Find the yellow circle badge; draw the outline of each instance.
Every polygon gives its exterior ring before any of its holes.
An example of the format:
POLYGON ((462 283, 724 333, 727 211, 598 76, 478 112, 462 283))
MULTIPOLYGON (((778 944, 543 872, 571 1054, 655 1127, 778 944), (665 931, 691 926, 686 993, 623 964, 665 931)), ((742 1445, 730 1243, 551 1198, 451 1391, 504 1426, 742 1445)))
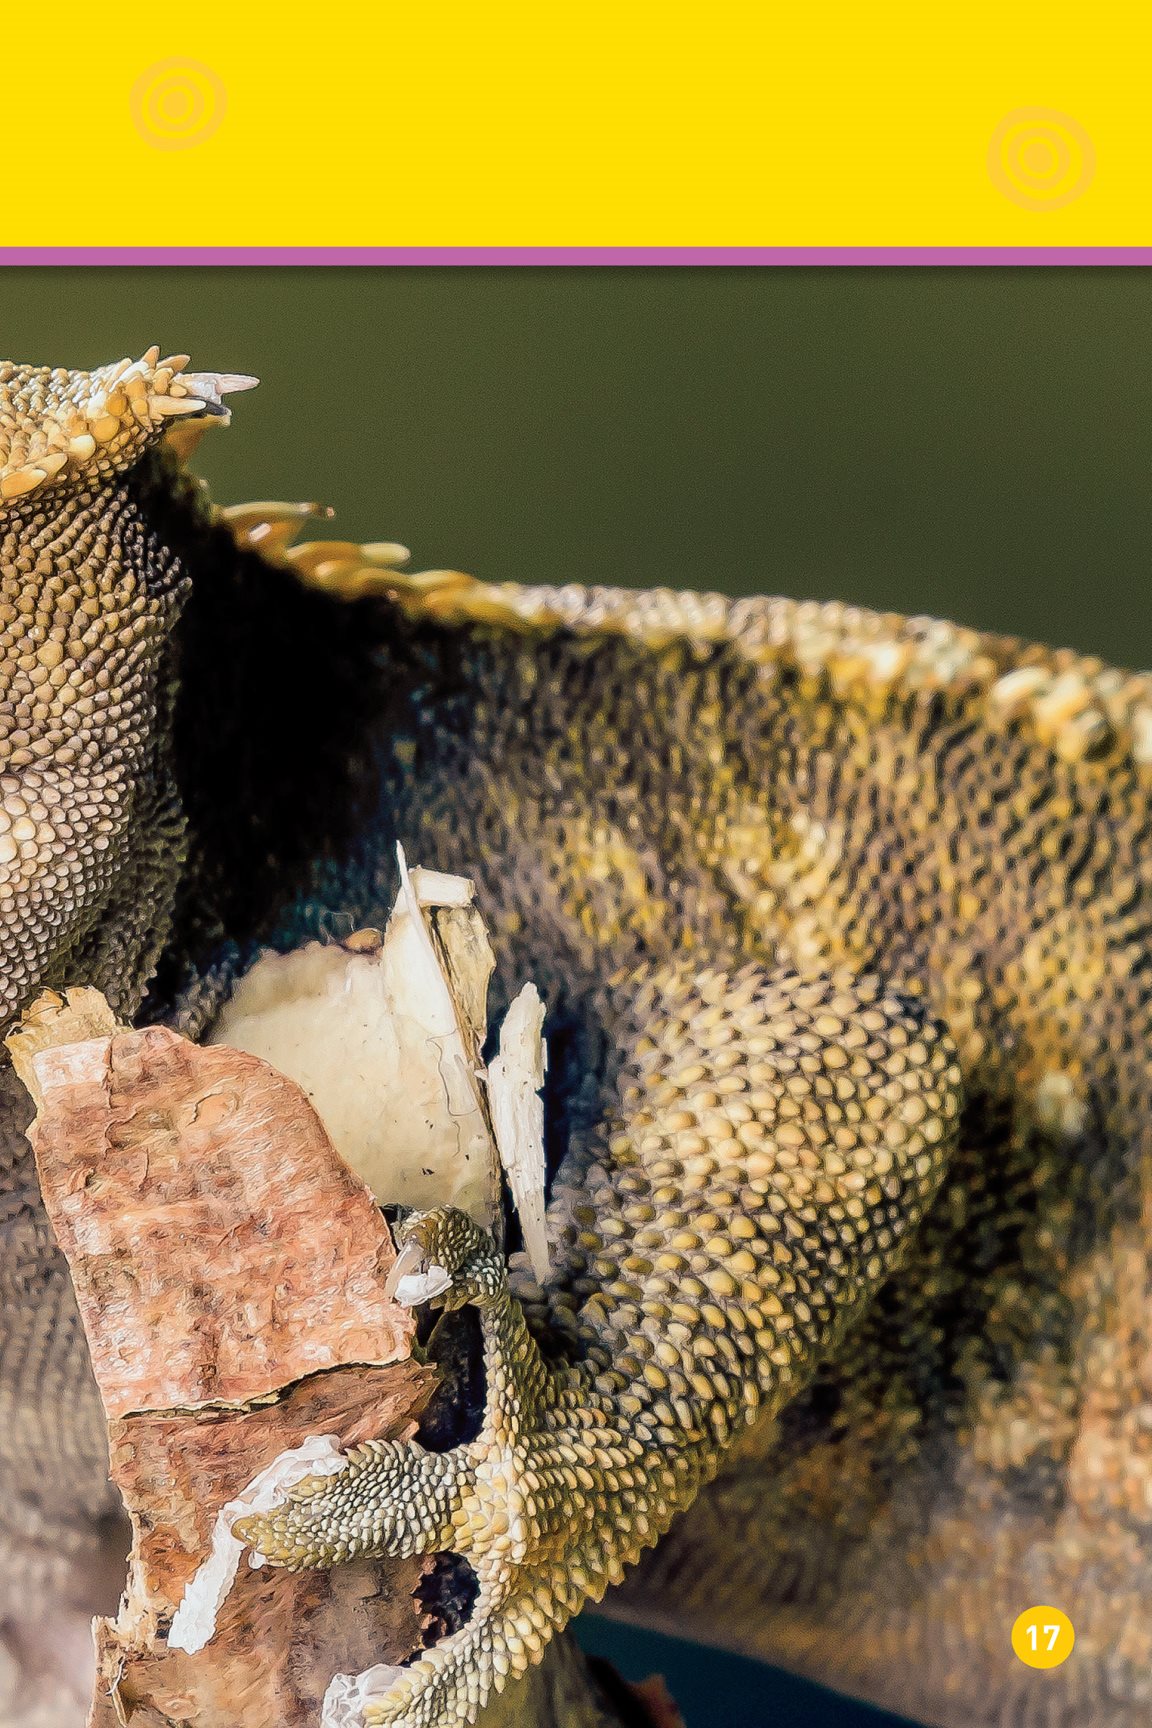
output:
POLYGON ((1013 1625, 1011 1635, 1012 1649, 1022 1662, 1035 1669, 1050 1669, 1062 1664, 1072 1652, 1076 1635, 1071 1620, 1058 1608, 1041 1605, 1029 1608, 1019 1615, 1013 1625))

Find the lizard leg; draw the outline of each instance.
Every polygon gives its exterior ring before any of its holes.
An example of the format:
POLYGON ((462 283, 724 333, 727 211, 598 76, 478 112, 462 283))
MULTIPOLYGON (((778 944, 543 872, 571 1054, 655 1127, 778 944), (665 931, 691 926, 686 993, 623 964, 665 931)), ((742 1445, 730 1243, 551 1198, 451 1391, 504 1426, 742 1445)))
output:
POLYGON ((758 967, 703 973, 685 964, 640 972, 613 984, 602 1006, 620 1067, 606 1082, 599 1120, 575 1136, 548 1213, 556 1268, 550 1286, 513 1295, 496 1247, 462 1215, 442 1210, 409 1219, 401 1255, 412 1298, 475 1304, 481 1316, 487 1379, 485 1419, 476 1440, 438 1457, 414 1448, 359 1448, 345 1473, 298 1487, 281 1507, 236 1528, 265 1558, 282 1565, 330 1564, 355 1554, 450 1549, 469 1556, 480 1586, 469 1623, 388 1679, 364 1720, 404 1728, 442 1728, 471 1721, 487 1697, 539 1656, 549 1636, 587 1599, 598 1599, 714 1474, 726 1443, 761 1411, 778 1409, 799 1387, 893 1267, 941 1178, 954 1136, 960 1078, 950 1044, 921 1008, 866 978, 804 978, 758 967), (524 1309, 556 1353, 543 1355, 524 1309))

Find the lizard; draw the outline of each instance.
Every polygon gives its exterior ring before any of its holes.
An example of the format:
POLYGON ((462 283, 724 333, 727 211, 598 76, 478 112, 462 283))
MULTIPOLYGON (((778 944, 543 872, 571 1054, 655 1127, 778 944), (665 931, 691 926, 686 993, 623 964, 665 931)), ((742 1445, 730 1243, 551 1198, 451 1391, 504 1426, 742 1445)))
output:
MULTIPOLYGON (((614 1612, 768 1658, 943 1728, 1014 1723, 1132 1728, 1148 1719, 1152 1642, 1143 1608, 1152 1584, 1152 1341, 1149 1337, 1152 680, 1074 654, 946 623, 824 602, 584 585, 522 586, 405 569, 401 547, 297 538, 315 506, 214 507, 185 458, 242 377, 197 373, 155 351, 93 372, 0 365, 0 1017, 8 1023, 44 984, 95 983, 121 1014, 201 1033, 254 957, 333 929, 379 922, 393 897, 393 853, 472 876, 496 946, 498 999, 533 977, 548 1003, 549 1277, 542 1285, 457 1213, 417 1213, 399 1223, 400 1260, 443 1305, 479 1315, 486 1391, 478 1430, 447 1451, 377 1442, 236 1531, 269 1563, 299 1568, 380 1553, 463 1555, 477 1583, 469 1619, 383 1684, 364 1720, 404 1728, 459 1728, 611 1585, 614 1612), (1032 1602, 1063 1604, 1077 1625, 1074 1656, 1047 1674, 1018 1664, 1007 1642, 1013 1617, 1032 1602)), ((45 1225, 21 1132, 27 1112, 8 1078, 1 1136, 0 1528, 10 1595, 65 1588, 109 1506, 98 1411, 65 1274, 45 1225)))

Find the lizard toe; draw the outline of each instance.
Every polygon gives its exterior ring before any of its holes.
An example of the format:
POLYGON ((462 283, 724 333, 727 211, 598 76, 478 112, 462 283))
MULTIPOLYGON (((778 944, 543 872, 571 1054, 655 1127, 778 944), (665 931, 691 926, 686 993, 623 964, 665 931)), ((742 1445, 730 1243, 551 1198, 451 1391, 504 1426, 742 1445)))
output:
POLYGON ((290 1570, 330 1566, 386 1554, 401 1557, 440 1551, 453 1546, 453 1516, 463 1501, 467 1466, 461 1452, 432 1454, 414 1442, 379 1440, 352 1449, 346 1467, 334 1475, 308 1477, 289 1491, 281 1503, 269 1512, 238 1519, 233 1532, 263 1561, 290 1570))
POLYGON ((472 1302, 483 1307, 504 1290, 506 1275, 504 1260, 491 1236, 462 1211, 451 1206, 410 1213, 394 1231, 399 1251, 386 1286, 386 1293, 405 1306, 416 1306, 426 1301, 450 1310, 472 1302))

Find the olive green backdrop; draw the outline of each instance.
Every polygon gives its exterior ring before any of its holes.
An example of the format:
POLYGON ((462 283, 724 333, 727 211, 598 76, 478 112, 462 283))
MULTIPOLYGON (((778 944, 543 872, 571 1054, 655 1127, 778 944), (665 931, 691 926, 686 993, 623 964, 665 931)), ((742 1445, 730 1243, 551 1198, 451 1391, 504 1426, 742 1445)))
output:
MULTIPOLYGON (((154 341, 208 369, 255 372, 261 390, 235 401, 234 426, 204 440, 202 465, 220 498, 320 499, 337 507, 334 535, 405 541, 421 565, 456 565, 488 578, 685 585, 847 599, 882 608, 931 613, 1097 652, 1124 665, 1152 665, 1147 551, 1152 533, 1152 276, 1140 270, 285 271, 191 270, 0 272, 0 353, 11 359, 84 366, 142 351, 154 341)), ((887 1719, 757 1667, 588 1621, 583 1636, 636 1676, 662 1666, 692 1728, 879 1728, 887 1719)))
POLYGON ((84 366, 161 344, 210 369, 253 371, 264 380, 256 394, 236 401, 233 429, 204 441, 204 465, 222 498, 318 498, 338 508, 333 534, 404 540, 421 564, 456 565, 490 578, 680 584, 846 598, 885 608, 938 614, 1096 651, 1129 665, 1152 662, 1147 552, 1152 526, 1152 276, 1140 270, 476 270, 191 270, 0 272, 0 353, 15 359, 84 366))

